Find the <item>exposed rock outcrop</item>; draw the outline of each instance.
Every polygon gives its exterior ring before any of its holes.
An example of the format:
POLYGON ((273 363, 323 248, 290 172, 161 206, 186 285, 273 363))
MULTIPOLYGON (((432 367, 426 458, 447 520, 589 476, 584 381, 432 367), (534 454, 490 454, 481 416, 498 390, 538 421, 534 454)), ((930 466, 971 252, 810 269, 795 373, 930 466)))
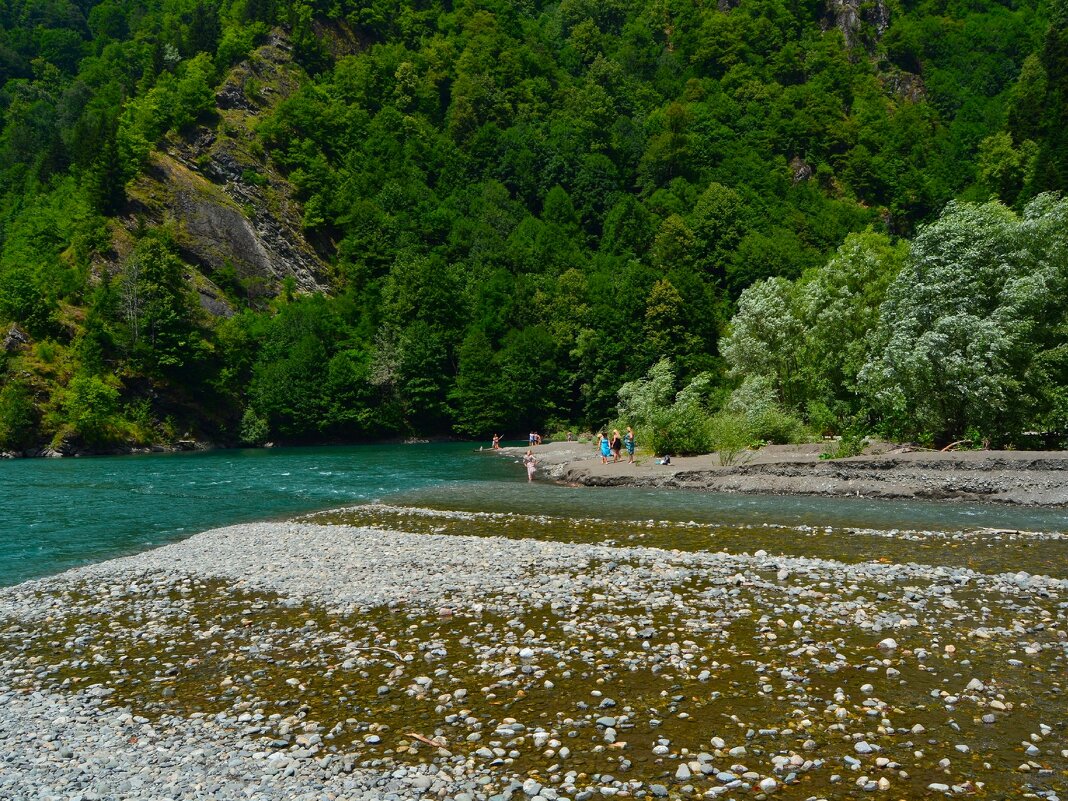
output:
POLYGON ((813 173, 812 167, 805 161, 796 155, 789 163, 793 178, 793 183, 799 183, 812 177, 813 173))
MULTIPOLYGON (((232 314, 216 273, 231 274, 251 293, 275 295, 287 277, 293 278, 299 290, 310 292, 328 289, 330 271, 322 255, 304 236, 301 211, 293 189, 262 151, 253 131, 255 120, 297 90, 302 73, 291 59, 289 42, 279 30, 246 61, 236 66, 216 92, 217 122, 214 128, 204 127, 185 137, 171 136, 152 156, 143 174, 128 187, 129 204, 121 220, 126 229, 117 238, 127 238, 141 225, 167 225, 184 257, 204 274, 192 279, 204 308, 214 315, 232 314)), ((115 250, 121 256, 129 247, 118 241, 115 250)))
POLYGON ((874 2, 862 2, 862 0, 827 0, 827 13, 833 26, 842 31, 847 47, 852 48, 865 44, 861 36, 863 23, 871 26, 877 39, 885 33, 890 24, 890 12, 885 0, 874 0, 874 2))
POLYGON ((918 102, 926 97, 926 88, 920 75, 896 69, 890 69, 880 75, 880 80, 887 93, 900 99, 912 102, 918 102))
POLYGON ((30 338, 23 330, 13 323, 8 330, 3 339, 0 345, 4 351, 10 353, 20 349, 30 343, 30 338))

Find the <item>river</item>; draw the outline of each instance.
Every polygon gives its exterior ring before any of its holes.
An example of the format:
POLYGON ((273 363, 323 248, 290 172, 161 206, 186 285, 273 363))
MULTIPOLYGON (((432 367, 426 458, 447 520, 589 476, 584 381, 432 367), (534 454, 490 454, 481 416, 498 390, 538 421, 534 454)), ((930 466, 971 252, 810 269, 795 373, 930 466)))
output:
POLYGON ((496 458, 469 443, 290 448, 74 459, 0 461, 0 585, 6 585, 157 546, 211 528, 253 520, 285 518, 307 512, 374 501, 446 509, 556 515, 562 517, 687 521, 732 524, 820 525, 951 530, 992 527, 1046 531, 1068 530, 1065 511, 948 503, 715 494, 662 490, 568 488, 545 482, 526 483, 524 471, 508 459, 496 458))

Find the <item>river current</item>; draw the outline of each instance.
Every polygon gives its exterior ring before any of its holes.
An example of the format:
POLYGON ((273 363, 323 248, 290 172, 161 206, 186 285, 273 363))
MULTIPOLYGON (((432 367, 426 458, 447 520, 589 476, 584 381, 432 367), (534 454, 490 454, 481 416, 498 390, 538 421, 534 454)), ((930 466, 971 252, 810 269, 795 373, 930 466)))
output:
POLYGON ((742 495, 622 488, 568 488, 541 481, 528 484, 521 466, 465 443, 437 444, 225 450, 202 453, 148 455, 84 459, 0 461, 0 585, 6 585, 158 546, 210 528, 248 521, 285 518, 312 511, 370 502, 474 511, 513 512, 575 518, 692 521, 705 523, 955 530, 989 527, 1046 531, 1068 530, 1065 511, 951 503, 742 495))

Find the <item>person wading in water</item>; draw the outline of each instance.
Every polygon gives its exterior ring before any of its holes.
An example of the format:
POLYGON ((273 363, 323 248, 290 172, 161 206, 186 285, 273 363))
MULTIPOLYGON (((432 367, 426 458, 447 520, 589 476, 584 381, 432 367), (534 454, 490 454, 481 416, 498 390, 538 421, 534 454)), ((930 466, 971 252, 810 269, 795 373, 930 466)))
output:
POLYGON ((535 473, 537 462, 536 458, 531 450, 528 450, 522 461, 526 467, 528 476, 528 481, 533 481, 535 473))

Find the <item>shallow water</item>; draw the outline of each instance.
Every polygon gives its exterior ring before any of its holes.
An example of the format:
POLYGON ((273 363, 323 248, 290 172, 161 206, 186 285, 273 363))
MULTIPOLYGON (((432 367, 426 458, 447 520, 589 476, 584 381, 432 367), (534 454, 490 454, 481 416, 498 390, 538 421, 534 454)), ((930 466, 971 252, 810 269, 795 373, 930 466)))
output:
POLYGON ((213 527, 254 520, 281 518, 312 511, 371 501, 476 511, 515 512, 613 519, 649 519, 733 524, 824 525, 888 529, 894 528, 959 530, 984 527, 1050 531, 1068 530, 1066 511, 946 503, 735 495, 662 490, 568 488, 541 481, 529 485, 519 464, 478 451, 469 443, 299 448, 53 460, 0 461, 0 586, 164 544, 213 527))
POLYGON ((990 529, 967 531, 887 531, 826 526, 782 526, 660 521, 628 521, 505 513, 461 513, 371 504, 309 515, 306 519, 315 523, 373 527, 419 533, 488 536, 614 546, 634 546, 738 554, 753 553, 763 550, 770 555, 833 560, 851 564, 872 561, 894 564, 917 564, 963 568, 989 574, 1025 572, 1057 578, 1068 577, 1068 535, 1028 533, 990 529))

